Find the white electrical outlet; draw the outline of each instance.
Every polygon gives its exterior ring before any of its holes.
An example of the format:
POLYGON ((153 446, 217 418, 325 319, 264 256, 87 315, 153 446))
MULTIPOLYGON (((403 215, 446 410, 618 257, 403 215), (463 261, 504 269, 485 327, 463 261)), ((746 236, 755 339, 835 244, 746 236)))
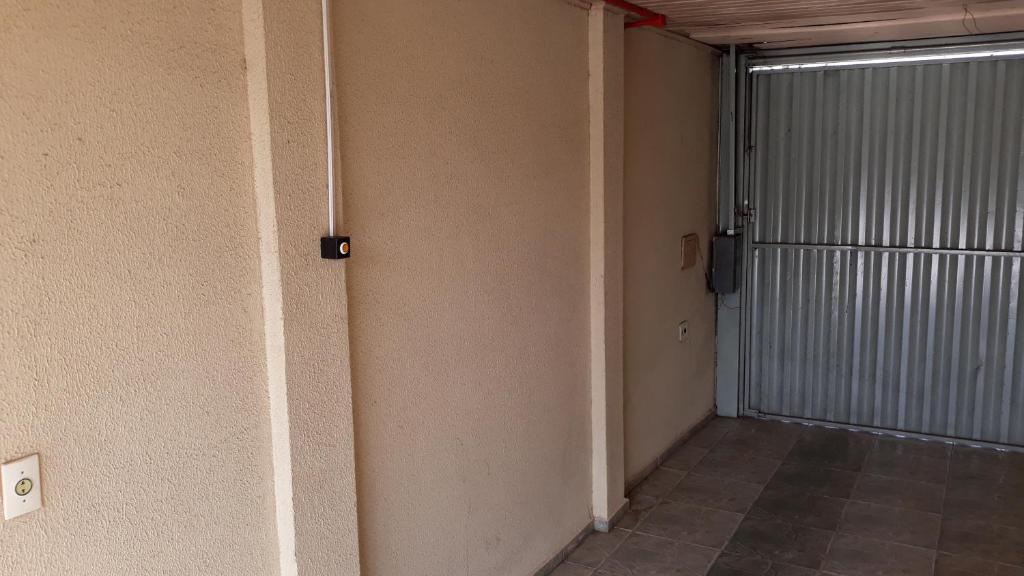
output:
POLYGON ((18 460, 4 464, 0 468, 0 485, 2 485, 2 493, 4 513, 4 519, 9 520, 42 508, 40 467, 38 453, 18 460))

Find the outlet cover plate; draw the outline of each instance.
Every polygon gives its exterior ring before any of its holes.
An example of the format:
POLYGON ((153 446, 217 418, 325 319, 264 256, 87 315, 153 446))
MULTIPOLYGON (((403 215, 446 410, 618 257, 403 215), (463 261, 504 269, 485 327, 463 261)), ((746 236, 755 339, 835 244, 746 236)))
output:
POLYGON ((5 521, 39 510, 42 506, 42 491, 39 461, 39 454, 34 454, 24 458, 4 464, 0 468, 0 485, 2 485, 2 495, 5 521))

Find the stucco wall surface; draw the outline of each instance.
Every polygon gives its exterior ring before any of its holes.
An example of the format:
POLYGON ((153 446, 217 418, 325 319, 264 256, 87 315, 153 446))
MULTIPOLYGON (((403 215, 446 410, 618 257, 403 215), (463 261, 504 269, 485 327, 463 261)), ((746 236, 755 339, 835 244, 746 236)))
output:
POLYGON ((554 0, 495 2, 352 0, 337 3, 335 11, 345 220, 356 254, 347 267, 361 551, 364 575, 531 575, 590 521, 588 202, 587 6, 554 0))
POLYGON ((237 1, 211 0, 205 2, 0 0, 0 424, 0 461, 38 451, 43 459, 44 510, 0 525, 0 575, 136 574, 271 575, 277 572, 255 218, 240 6, 237 1))
POLYGON ((714 214, 717 126, 717 57, 710 49, 648 29, 627 30, 625 38, 625 173, 624 212, 625 456, 627 480, 635 480, 637 476, 714 407, 715 303, 699 267, 680 271, 680 239, 684 234, 699 233, 705 263, 709 263, 709 248, 714 229, 714 214), (681 343, 676 336, 681 321, 689 321, 689 335, 681 343))
MULTIPOLYGON (((354 258, 327 265, 316 256, 317 238, 326 231, 318 1, 257 0, 204 2, 0 0, 0 462, 38 451, 43 456, 44 510, 0 525, 0 574, 278 574, 282 565, 317 574, 416 575, 531 575, 591 520, 590 351, 590 166, 587 4, 570 0, 499 2, 348 0, 334 2, 342 232, 353 235, 354 258), (294 514, 295 562, 279 562, 276 523, 273 473, 285 457, 294 498, 278 509, 294 514), (290 443, 272 445, 269 390, 288 412, 273 428, 290 443)), ((678 236, 699 230, 706 251, 713 219, 714 63, 709 53, 646 31, 626 33, 624 279, 626 476, 639 471, 712 406, 713 304, 698 271, 678 271, 678 236), (675 326, 686 318, 692 327, 687 344, 675 342, 675 326)))

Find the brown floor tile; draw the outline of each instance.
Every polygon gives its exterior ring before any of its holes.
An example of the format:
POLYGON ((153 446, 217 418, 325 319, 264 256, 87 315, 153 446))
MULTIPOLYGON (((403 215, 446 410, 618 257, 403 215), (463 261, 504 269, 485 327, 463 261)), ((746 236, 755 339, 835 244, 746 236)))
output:
POLYGON ((1002 452, 986 448, 975 448, 967 446, 956 446, 953 450, 949 475, 950 483, 965 483, 969 484, 988 483, 994 486, 998 486, 1000 490, 1017 494, 1024 494, 1024 453, 1002 452))
POLYGON ((700 448, 709 449, 715 446, 726 434, 737 426, 739 421, 738 419, 717 418, 707 423, 704 427, 693 435, 686 443, 686 445, 700 448))
POLYGON ((861 470, 868 453, 874 444, 875 438, 869 435, 840 430, 813 427, 807 429, 790 452, 786 459, 787 462, 852 471, 856 472, 861 470))
POLYGON ((915 456, 933 458, 943 460, 949 460, 952 446, 942 442, 911 439, 902 439, 881 437, 878 440, 874 450, 878 452, 902 457, 915 456))
POLYGON ((728 553, 746 557, 758 557, 772 562, 793 565, 816 570, 820 568, 833 535, 832 532, 797 526, 782 522, 756 519, 748 517, 741 524, 725 549, 728 553))
POLYGON ((694 473, 722 478, 732 479, 760 485, 764 485, 772 478, 781 461, 753 456, 746 453, 731 450, 715 448, 691 471, 694 473))
POLYGON ((996 576, 1024 576, 1024 567, 1017 566, 1013 566, 1002 564, 998 564, 996 570, 996 576))
POLYGON ((935 576, 1024 576, 1024 567, 1017 567, 999 563, 990 560, 966 556, 956 556, 940 552, 937 557, 935 568, 935 576))
POLYGON ((593 532, 568 556, 567 561, 572 563, 594 568, 598 567, 626 538, 630 532, 619 529, 607 533, 593 532))
POLYGON ((905 508, 926 512, 939 513, 943 510, 944 489, 941 485, 868 474, 862 474, 858 480, 851 499, 896 507, 905 508))
POLYGON ((979 522, 1024 528, 1024 489, 1014 485, 1003 475, 999 479, 979 477, 962 477, 950 477, 946 492, 945 507, 942 514, 948 518, 975 522, 979 522))
POLYGON ((772 562, 763 558, 751 556, 741 556, 723 553, 719 557, 708 572, 708 576, 815 576, 819 572, 811 569, 772 562))
POLYGON ((905 456, 892 451, 879 451, 875 450, 870 453, 863 468, 863 472, 876 475, 945 485, 949 460, 912 455, 905 456))
POLYGON ((726 511, 740 513, 746 513, 762 491, 761 485, 747 483, 739 481, 691 473, 686 476, 665 499, 726 511))
POLYGON ((940 552, 936 558, 935 569, 934 576, 995 576, 996 570, 996 562, 967 556, 957 556, 940 552))
POLYGON ((775 520, 829 531, 836 530, 848 501, 792 488, 777 489, 765 490, 751 508, 748 517, 766 520, 775 520))
POLYGON ((1008 486, 1000 481, 985 478, 975 479, 951 479, 946 491, 945 505, 943 513, 945 517, 960 521, 1000 524, 1024 529, 1024 491, 1008 486))
POLYGON ((701 459, 708 453, 707 449, 685 444, 674 451, 661 465, 661 467, 683 472, 688 471, 698 464, 701 459))
POLYGON ((849 498, 857 481, 858 474, 853 472, 785 462, 779 468, 766 488, 770 489, 792 488, 837 498, 849 498))
POLYGON ((833 541, 822 571, 848 576, 931 576, 936 552, 919 548, 875 540, 847 534, 838 533, 833 541))
POLYGON ((975 476, 957 475, 951 470, 947 483, 948 489, 952 491, 962 492, 965 496, 976 492, 1001 491, 1006 489, 1001 477, 994 478, 975 476))
POLYGON ((629 505, 630 507, 615 526, 616 529, 633 530, 646 515, 653 506, 653 502, 648 508, 643 509, 635 508, 632 498, 629 505))
POLYGON ((595 573, 604 576, 703 576, 716 555, 717 551, 668 539, 643 534, 633 533, 595 573))
POLYGON ((694 506, 680 502, 662 501, 644 520, 635 531, 651 535, 663 537, 712 548, 720 549, 727 543, 742 519, 742 515, 734 513, 694 506))
POLYGON ((1018 494, 1024 494, 1024 471, 1019 471, 1015 472, 1009 472, 1003 477, 1002 484, 1006 489, 1018 494))
POLYGON ((996 450, 966 446, 954 446, 951 453, 950 478, 974 480, 986 479, 996 481, 1001 481, 1006 471, 1005 463, 1006 459, 1005 454, 996 450))
POLYGON ((1004 470, 1004 483, 1011 485, 1019 491, 1024 493, 1024 452, 1010 452, 1004 454, 1004 459, 1002 463, 1004 470))
POLYGON ((660 501, 660 497, 648 496, 649 495, 631 493, 629 496, 631 511, 635 511, 640 513, 644 513, 648 512, 660 501))
POLYGON ((659 499, 669 493, 683 477, 684 473, 667 469, 657 468, 631 492, 629 496, 630 500, 637 499, 644 497, 659 499))
POLYGON ((563 563, 556 568, 549 576, 590 576, 594 573, 592 568, 574 564, 563 563))
POLYGON ((803 426, 779 422, 752 420, 741 420, 737 428, 730 432, 718 443, 717 447, 750 454, 766 458, 781 460, 787 455, 803 432, 803 426))
POLYGON ((939 543, 939 550, 950 554, 971 556, 990 559, 1002 563, 1018 566, 1024 566, 1024 529, 977 522, 962 521, 944 517, 939 543))
POLYGON ((770 573, 772 562, 764 558, 753 556, 741 556, 722 552, 716 560, 708 572, 708 576, 766 576, 770 573))
POLYGON ((869 538, 932 549, 937 547, 941 523, 941 516, 937 514, 860 502, 850 502, 846 509, 839 531, 869 538))

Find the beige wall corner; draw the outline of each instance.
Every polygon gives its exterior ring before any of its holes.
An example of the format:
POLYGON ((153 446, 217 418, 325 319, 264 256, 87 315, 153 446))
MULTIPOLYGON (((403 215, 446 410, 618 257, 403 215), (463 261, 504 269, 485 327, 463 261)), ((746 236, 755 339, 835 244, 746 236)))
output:
POLYGON ((593 500, 594 527, 607 532, 614 517, 624 505, 623 388, 623 254, 622 250, 623 184, 623 16, 607 9, 602 1, 591 5, 589 20, 590 188, 590 284, 591 415, 593 500))
POLYGON ((278 539, 281 575, 359 574, 353 431, 344 261, 323 261, 319 255, 319 238, 326 230, 327 215, 325 142, 320 3, 313 0, 298 3, 279 0, 243 0, 251 127, 260 242, 265 348, 269 387, 278 539))
POLYGON ((256 200, 264 331, 264 353, 267 372, 267 387, 269 402, 276 530, 280 571, 280 576, 295 576, 298 572, 296 559, 290 428, 288 410, 283 298, 280 270, 280 257, 273 172, 266 62, 266 44, 262 0, 243 0, 243 24, 250 121, 250 135, 253 159, 253 177, 256 200))
POLYGON ((665 450, 706 416, 714 407, 715 299, 708 290, 701 266, 708 265, 710 241, 714 232, 717 125, 717 52, 697 43, 649 29, 628 30, 625 37, 625 435, 626 476, 635 481, 665 450), (694 268, 680 270, 680 242, 683 235, 698 233, 704 259, 694 268), (689 334, 679 341, 679 323, 688 322, 689 334))

